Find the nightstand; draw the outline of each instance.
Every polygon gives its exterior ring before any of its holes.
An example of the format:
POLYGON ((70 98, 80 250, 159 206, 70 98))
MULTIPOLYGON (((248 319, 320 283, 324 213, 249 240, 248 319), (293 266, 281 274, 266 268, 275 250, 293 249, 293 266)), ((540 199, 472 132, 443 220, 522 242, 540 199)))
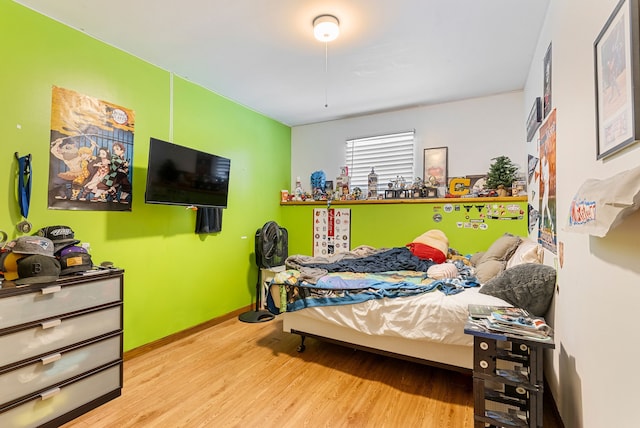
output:
POLYGON ((474 428, 495 427, 524 427, 537 428, 543 426, 543 350, 555 348, 553 340, 541 341, 493 332, 474 324, 468 323, 465 327, 465 333, 474 336, 473 390, 474 394, 474 428))

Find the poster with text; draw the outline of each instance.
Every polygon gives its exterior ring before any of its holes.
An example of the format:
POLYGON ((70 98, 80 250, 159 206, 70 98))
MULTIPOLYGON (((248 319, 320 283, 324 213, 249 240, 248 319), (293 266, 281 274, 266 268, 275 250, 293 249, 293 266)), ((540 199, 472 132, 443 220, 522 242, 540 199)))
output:
POLYGON ((350 228, 351 222, 350 213, 350 209, 346 208, 315 208, 313 211, 313 257, 324 257, 340 253, 345 253, 350 251, 350 228))
POLYGON ((556 215, 556 111, 554 108, 540 129, 539 162, 538 161, 539 175, 539 217, 538 242, 545 248, 557 254, 556 215))
POLYGON ((52 101, 48 197, 48 205, 49 209, 108 211, 131 211, 132 195, 132 163, 135 115, 132 110, 103 101, 66 89, 53 86, 52 101))

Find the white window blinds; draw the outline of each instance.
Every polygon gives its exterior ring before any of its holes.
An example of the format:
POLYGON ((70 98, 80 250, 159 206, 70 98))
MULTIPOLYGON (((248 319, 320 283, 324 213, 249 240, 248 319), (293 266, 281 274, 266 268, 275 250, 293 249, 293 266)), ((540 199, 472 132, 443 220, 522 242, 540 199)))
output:
POLYGON ((378 192, 386 189, 389 182, 401 175, 408 184, 414 180, 414 137, 415 131, 411 131, 361 138, 346 140, 346 164, 349 168, 349 172, 351 188, 359 187, 365 192, 368 184, 368 177, 373 167, 378 175, 378 192))

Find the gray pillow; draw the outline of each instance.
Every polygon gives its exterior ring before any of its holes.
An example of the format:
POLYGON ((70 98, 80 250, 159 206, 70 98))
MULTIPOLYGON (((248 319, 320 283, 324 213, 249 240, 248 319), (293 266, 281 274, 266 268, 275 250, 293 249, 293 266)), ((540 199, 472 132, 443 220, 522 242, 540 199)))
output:
POLYGON ((524 263, 507 269, 486 283, 480 288, 479 292, 485 294, 500 298, 517 307, 525 309, 535 316, 544 316, 548 309, 554 293, 556 277, 556 271, 552 266, 534 263, 524 263))

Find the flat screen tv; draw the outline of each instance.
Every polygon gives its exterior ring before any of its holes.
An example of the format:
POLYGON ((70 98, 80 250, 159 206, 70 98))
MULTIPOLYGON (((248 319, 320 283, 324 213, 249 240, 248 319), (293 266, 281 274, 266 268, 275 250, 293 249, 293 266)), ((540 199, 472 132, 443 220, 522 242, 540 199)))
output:
POLYGON ((230 166, 230 159, 178 145, 151 137, 150 143, 145 198, 145 203, 206 207, 214 207, 227 208, 230 166))

